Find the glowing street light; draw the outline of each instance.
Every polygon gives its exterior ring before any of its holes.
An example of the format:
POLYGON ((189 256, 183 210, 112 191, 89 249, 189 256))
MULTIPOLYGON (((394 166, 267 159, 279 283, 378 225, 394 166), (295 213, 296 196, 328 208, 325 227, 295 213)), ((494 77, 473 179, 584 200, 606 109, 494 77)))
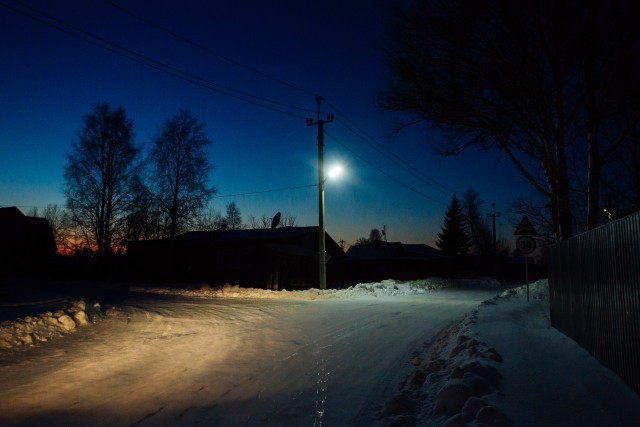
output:
POLYGON ((330 179, 335 179, 339 177, 343 174, 343 169, 341 165, 337 164, 332 167, 327 173, 327 178, 330 179))

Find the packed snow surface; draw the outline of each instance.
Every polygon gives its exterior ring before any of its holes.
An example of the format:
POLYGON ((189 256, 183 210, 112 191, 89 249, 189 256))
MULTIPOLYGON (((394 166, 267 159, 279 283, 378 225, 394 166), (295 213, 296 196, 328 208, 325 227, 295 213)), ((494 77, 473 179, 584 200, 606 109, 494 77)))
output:
POLYGON ((339 290, 269 291, 236 286, 212 287, 205 283, 176 285, 169 288, 130 285, 126 300, 97 321, 50 340, 18 348, 0 350, 0 426, 57 426, 80 425, 108 426, 185 425, 265 426, 402 425, 465 426, 485 425, 546 426, 640 426, 640 397, 569 338, 550 327, 547 280, 529 285, 529 302, 525 286, 506 290, 492 279, 456 280, 434 278, 409 282, 389 280, 378 283, 366 283, 339 290))
POLYGON ((349 289, 276 292, 236 287, 176 286, 169 289, 141 287, 128 294, 114 313, 86 327, 33 347, 0 351, 0 426, 58 426, 81 425, 103 426, 186 425, 262 426, 303 425, 374 425, 380 422, 377 411, 411 367, 407 362, 413 349, 497 292, 495 285, 455 284, 469 289, 429 290, 443 285, 438 279, 408 283, 392 281, 355 286, 349 289))

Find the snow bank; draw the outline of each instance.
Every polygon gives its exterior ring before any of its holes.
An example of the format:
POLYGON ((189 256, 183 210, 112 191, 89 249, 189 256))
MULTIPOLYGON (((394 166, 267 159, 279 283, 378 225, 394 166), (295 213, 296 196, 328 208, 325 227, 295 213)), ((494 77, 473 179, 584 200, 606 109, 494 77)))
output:
POLYGON ((412 373, 399 387, 398 393, 383 406, 378 415, 386 425, 462 426, 487 425, 499 426, 580 425, 608 425, 631 426, 640 425, 640 398, 615 375, 569 338, 551 327, 549 317, 549 287, 546 279, 528 285, 529 302, 527 299, 527 285, 507 290, 493 298, 483 302, 459 322, 441 331, 432 342, 415 351, 411 364, 415 367, 412 373))
POLYGON ((78 328, 85 326, 102 316, 100 303, 94 302, 88 303, 81 298, 80 300, 71 301, 67 307, 57 310, 19 318, 14 321, 4 321, 0 323, 0 349, 7 349, 19 347, 31 347, 39 343, 44 343, 72 332, 78 328))
MULTIPOLYGON (((534 283, 506 290, 493 299, 496 300, 507 298, 526 299, 528 291, 529 295, 529 299, 544 302, 549 302, 549 287, 547 278, 534 283)), ((491 304, 486 302, 485 302, 485 304, 491 304)))
POLYGON ((345 299, 365 297, 386 297, 416 295, 443 288, 460 288, 478 286, 500 286, 498 282, 492 279, 477 279, 473 280, 459 279, 430 278, 421 280, 401 281, 390 279, 372 283, 360 283, 344 289, 328 289, 324 290, 316 289, 290 291, 286 290, 277 291, 267 290, 228 284, 221 286, 212 287, 206 282, 199 285, 188 285, 165 287, 157 287, 135 286, 130 289, 135 292, 152 293, 165 295, 207 298, 237 298, 270 299, 316 300, 337 299, 345 299))
POLYGON ((411 375, 398 387, 398 393, 385 403, 378 415, 385 425, 399 426, 406 425, 448 426, 484 425, 499 426, 509 425, 509 421, 501 410, 487 400, 486 396, 498 392, 502 377, 497 368, 503 359, 496 349, 472 337, 472 327, 477 318, 477 310, 465 316, 460 322, 446 328, 421 350, 415 352, 413 358, 410 362, 415 368, 411 375))
MULTIPOLYGON (((527 285, 506 290, 492 299, 483 302, 479 308, 464 316, 461 321, 444 329, 424 348, 415 352, 415 356, 410 362, 416 369, 399 387, 399 392, 385 403, 378 416, 388 425, 400 425, 409 424, 449 426, 483 425, 506 426, 512 422, 491 397, 499 393, 502 380, 501 367, 504 358, 495 348, 484 342, 476 326, 480 308, 511 299, 527 299, 527 285)), ((550 299, 547 279, 528 285, 529 299, 544 302, 550 299)))

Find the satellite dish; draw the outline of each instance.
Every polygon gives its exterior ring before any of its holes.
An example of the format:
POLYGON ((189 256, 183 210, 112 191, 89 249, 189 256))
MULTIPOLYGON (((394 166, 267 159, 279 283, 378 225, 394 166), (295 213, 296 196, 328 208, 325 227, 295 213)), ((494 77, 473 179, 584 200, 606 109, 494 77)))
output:
POLYGON ((281 213, 279 212, 277 212, 274 216, 271 223, 271 229, 274 229, 279 225, 281 217, 281 213))

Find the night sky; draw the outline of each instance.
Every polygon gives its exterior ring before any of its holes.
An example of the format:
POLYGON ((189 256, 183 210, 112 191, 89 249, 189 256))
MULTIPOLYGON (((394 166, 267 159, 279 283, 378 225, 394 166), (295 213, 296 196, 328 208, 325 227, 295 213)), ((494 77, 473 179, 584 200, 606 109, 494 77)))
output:
POLYGON ((498 232, 508 236, 514 232, 506 214, 508 201, 531 192, 506 158, 495 152, 470 152, 453 159, 435 156, 428 143, 438 136, 423 125, 391 137, 392 116, 378 111, 374 98, 384 85, 386 73, 377 46, 381 43, 392 2, 383 0, 303 2, 299 1, 262 2, 234 0, 164 2, 112 0, 139 17, 135 17, 103 0, 72 1, 0 0, 0 206, 17 206, 24 212, 53 203, 64 205, 63 171, 72 141, 97 102, 109 102, 113 107, 122 106, 134 123, 135 143, 147 148, 165 119, 186 108, 206 125, 205 132, 213 143, 208 152, 214 168, 209 181, 219 190, 212 207, 224 213, 226 204, 234 200, 246 222, 250 215, 271 217, 278 211, 297 217, 297 225, 317 225, 317 128, 305 126, 305 117, 316 117, 316 95, 323 96, 322 116, 333 112, 336 121, 325 125, 325 165, 340 162, 346 170, 341 179, 326 184, 326 229, 333 238, 351 244, 386 224, 389 241, 433 244, 454 190, 459 195, 472 185, 489 207, 492 201, 503 214, 498 221, 498 232), (157 26, 179 35, 183 40, 161 30, 157 26), (63 28, 65 32, 37 20, 63 28))

